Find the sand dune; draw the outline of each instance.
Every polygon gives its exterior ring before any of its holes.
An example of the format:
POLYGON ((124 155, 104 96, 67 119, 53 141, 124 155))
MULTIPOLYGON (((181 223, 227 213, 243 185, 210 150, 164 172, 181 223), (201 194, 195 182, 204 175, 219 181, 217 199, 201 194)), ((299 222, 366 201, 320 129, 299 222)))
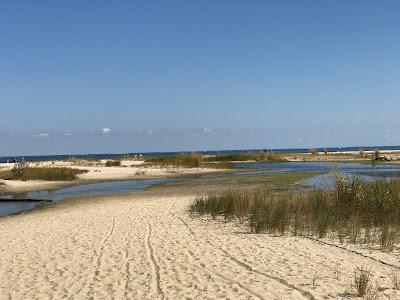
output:
MULTIPOLYGON (((354 269, 363 265, 370 266, 380 287, 379 295, 383 299, 400 299, 400 293, 393 290, 387 273, 395 269, 378 261, 350 251, 303 238, 247 234, 239 227, 221 222, 191 218, 185 211, 192 197, 176 197, 146 196, 142 194, 81 200, 53 205, 49 208, 26 214, 0 219, 0 296, 7 299, 186 299, 346 299, 346 292, 350 292, 354 269)), ((399 266, 399 259, 387 253, 382 259, 399 266)))

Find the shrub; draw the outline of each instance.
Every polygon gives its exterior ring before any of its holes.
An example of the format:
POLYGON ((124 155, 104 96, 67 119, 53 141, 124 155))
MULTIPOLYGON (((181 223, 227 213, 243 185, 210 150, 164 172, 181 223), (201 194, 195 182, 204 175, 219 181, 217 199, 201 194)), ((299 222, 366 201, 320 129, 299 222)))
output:
POLYGON ((105 164, 107 167, 120 166, 121 166, 121 161, 117 160, 107 160, 105 164))
POLYGON ((11 171, 12 175, 16 178, 20 178, 24 177, 25 174, 28 169, 28 165, 24 162, 20 162, 22 163, 15 163, 14 166, 11 171))
POLYGON ((374 150, 373 159, 378 160, 380 157, 380 150, 378 149, 376 149, 374 150))

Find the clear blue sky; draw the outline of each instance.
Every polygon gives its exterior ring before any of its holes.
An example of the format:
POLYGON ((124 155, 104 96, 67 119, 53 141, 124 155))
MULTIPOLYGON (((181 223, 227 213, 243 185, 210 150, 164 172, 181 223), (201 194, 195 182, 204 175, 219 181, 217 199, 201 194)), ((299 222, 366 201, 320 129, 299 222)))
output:
POLYGON ((400 145, 400 1, 318 1, 172 1, 1 1, 0 7, 0 155, 196 150, 210 149, 267 148, 369 145, 400 145))

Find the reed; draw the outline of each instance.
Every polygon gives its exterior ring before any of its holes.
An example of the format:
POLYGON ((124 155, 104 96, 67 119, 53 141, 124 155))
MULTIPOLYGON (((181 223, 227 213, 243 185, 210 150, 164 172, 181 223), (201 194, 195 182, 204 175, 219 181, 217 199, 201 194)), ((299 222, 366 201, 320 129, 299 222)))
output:
POLYGON ((226 192, 198 198, 190 208, 191 213, 201 215, 209 214, 214 217, 223 216, 225 220, 233 220, 237 219, 245 223, 251 232, 259 233, 264 232, 284 234, 289 233, 296 235, 312 235, 322 238, 328 235, 338 238, 341 243, 345 240, 352 243, 379 244, 381 248, 391 251, 400 240, 400 179, 390 181, 380 180, 372 182, 364 182, 356 178, 350 179, 337 175, 334 190, 318 191, 307 193, 294 193, 274 194, 268 191, 255 193, 251 192, 226 192))

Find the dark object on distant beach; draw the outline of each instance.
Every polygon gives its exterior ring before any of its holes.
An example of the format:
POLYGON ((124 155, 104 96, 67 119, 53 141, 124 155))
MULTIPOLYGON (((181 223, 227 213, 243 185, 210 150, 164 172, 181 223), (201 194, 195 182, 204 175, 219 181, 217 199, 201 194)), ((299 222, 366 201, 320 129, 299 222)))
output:
POLYGON ((375 161, 391 161, 391 158, 390 157, 382 156, 384 157, 381 156, 379 157, 375 157, 375 161))
POLYGON ((3 202, 52 202, 52 200, 48 199, 38 199, 20 198, 13 198, 15 199, 7 198, 0 198, 0 203, 3 202))

